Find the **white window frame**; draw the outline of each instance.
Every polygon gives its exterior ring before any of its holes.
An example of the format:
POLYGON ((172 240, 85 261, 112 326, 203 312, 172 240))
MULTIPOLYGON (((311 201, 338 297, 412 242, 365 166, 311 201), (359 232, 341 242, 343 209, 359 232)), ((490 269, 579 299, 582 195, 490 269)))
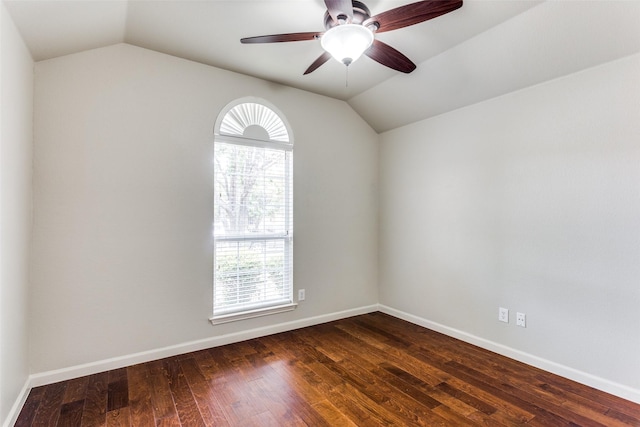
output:
POLYGON ((293 172, 292 168, 293 142, 290 137, 291 133, 283 115, 265 101, 254 98, 245 98, 229 104, 220 114, 216 123, 214 134, 214 156, 216 143, 221 143, 279 150, 283 151, 285 155, 285 181, 290 184, 285 186, 285 199, 289 202, 285 203, 285 233, 253 234, 249 236, 218 236, 213 232, 214 264, 214 273, 216 268, 216 248, 218 242, 239 242, 252 241, 261 242, 278 240, 284 243, 285 268, 283 272, 284 278, 284 283, 288 285, 288 298, 275 301, 260 302, 250 305, 245 305, 240 308, 234 307, 226 309, 215 309, 216 287, 214 274, 213 293, 214 310, 210 322, 214 325, 294 310, 298 306, 293 297, 293 230, 291 221, 293 205, 293 172), (220 129, 223 121, 229 112, 235 107, 247 103, 258 104, 270 110, 277 115, 286 131, 286 135, 277 134, 278 140, 271 139, 267 140, 228 134, 221 134, 220 129))

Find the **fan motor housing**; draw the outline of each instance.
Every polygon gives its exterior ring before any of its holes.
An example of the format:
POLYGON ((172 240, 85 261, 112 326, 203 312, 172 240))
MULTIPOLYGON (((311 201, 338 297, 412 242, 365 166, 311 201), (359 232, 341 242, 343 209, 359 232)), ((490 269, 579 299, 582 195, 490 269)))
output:
MULTIPOLYGON (((363 3, 356 0, 352 0, 353 8, 353 18, 351 22, 353 24, 362 24, 366 20, 370 18, 370 12, 367 6, 363 3)), ((326 31, 333 27, 342 23, 343 22, 338 23, 334 22, 332 18, 327 11, 324 17, 324 24, 326 31)), ((344 23, 346 23, 346 14, 344 23)))

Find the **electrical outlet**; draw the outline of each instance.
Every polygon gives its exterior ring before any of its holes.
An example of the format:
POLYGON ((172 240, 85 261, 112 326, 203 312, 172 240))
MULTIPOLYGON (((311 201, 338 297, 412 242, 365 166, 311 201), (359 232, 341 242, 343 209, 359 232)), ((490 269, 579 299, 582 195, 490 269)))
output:
POLYGON ((499 307, 499 313, 498 320, 502 322, 509 323, 509 310, 506 308, 499 307))
POLYGON ((305 289, 300 289, 298 292, 298 301, 304 301, 305 299, 305 289))
POLYGON ((526 314, 524 313, 517 312, 516 320, 516 324, 517 326, 526 327, 526 314))

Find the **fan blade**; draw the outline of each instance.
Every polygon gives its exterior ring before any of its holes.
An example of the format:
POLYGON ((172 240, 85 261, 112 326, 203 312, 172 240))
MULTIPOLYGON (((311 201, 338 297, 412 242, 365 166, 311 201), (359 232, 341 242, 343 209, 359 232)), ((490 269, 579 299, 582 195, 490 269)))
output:
POLYGON ((383 65, 398 71, 409 73, 416 69, 416 65, 408 58, 403 54, 392 47, 376 39, 375 38, 372 46, 367 49, 364 54, 383 65))
POLYGON ((330 15, 335 23, 338 24, 338 18, 340 15, 344 15, 348 17, 348 22, 351 22, 353 17, 353 6, 351 0, 325 0, 325 4, 330 15))
POLYGON ((377 33, 398 29, 409 26, 429 20, 450 12, 461 7, 464 1, 460 0, 429 0, 414 3, 388 10, 372 17, 363 22, 364 27, 377 21, 378 26, 377 33))
POLYGON ((314 71, 326 62, 331 58, 331 55, 327 52, 326 51, 312 63, 304 73, 304 75, 306 75, 314 71))
POLYGON ((303 32, 301 33, 294 33, 284 34, 268 35, 251 37, 243 38, 239 41, 244 44, 264 43, 287 42, 300 41, 315 40, 324 33, 318 32, 303 32))

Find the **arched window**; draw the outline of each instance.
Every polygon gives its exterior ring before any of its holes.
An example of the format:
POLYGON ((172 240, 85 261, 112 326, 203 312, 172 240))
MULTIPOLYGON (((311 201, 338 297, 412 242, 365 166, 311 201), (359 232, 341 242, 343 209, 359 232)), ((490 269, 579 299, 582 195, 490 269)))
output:
POLYGON ((214 286, 213 323, 221 323, 294 309, 292 277, 293 216, 292 189, 292 164, 293 146, 288 128, 281 116, 262 100, 240 100, 227 106, 221 113, 215 126, 214 153, 214 286))

